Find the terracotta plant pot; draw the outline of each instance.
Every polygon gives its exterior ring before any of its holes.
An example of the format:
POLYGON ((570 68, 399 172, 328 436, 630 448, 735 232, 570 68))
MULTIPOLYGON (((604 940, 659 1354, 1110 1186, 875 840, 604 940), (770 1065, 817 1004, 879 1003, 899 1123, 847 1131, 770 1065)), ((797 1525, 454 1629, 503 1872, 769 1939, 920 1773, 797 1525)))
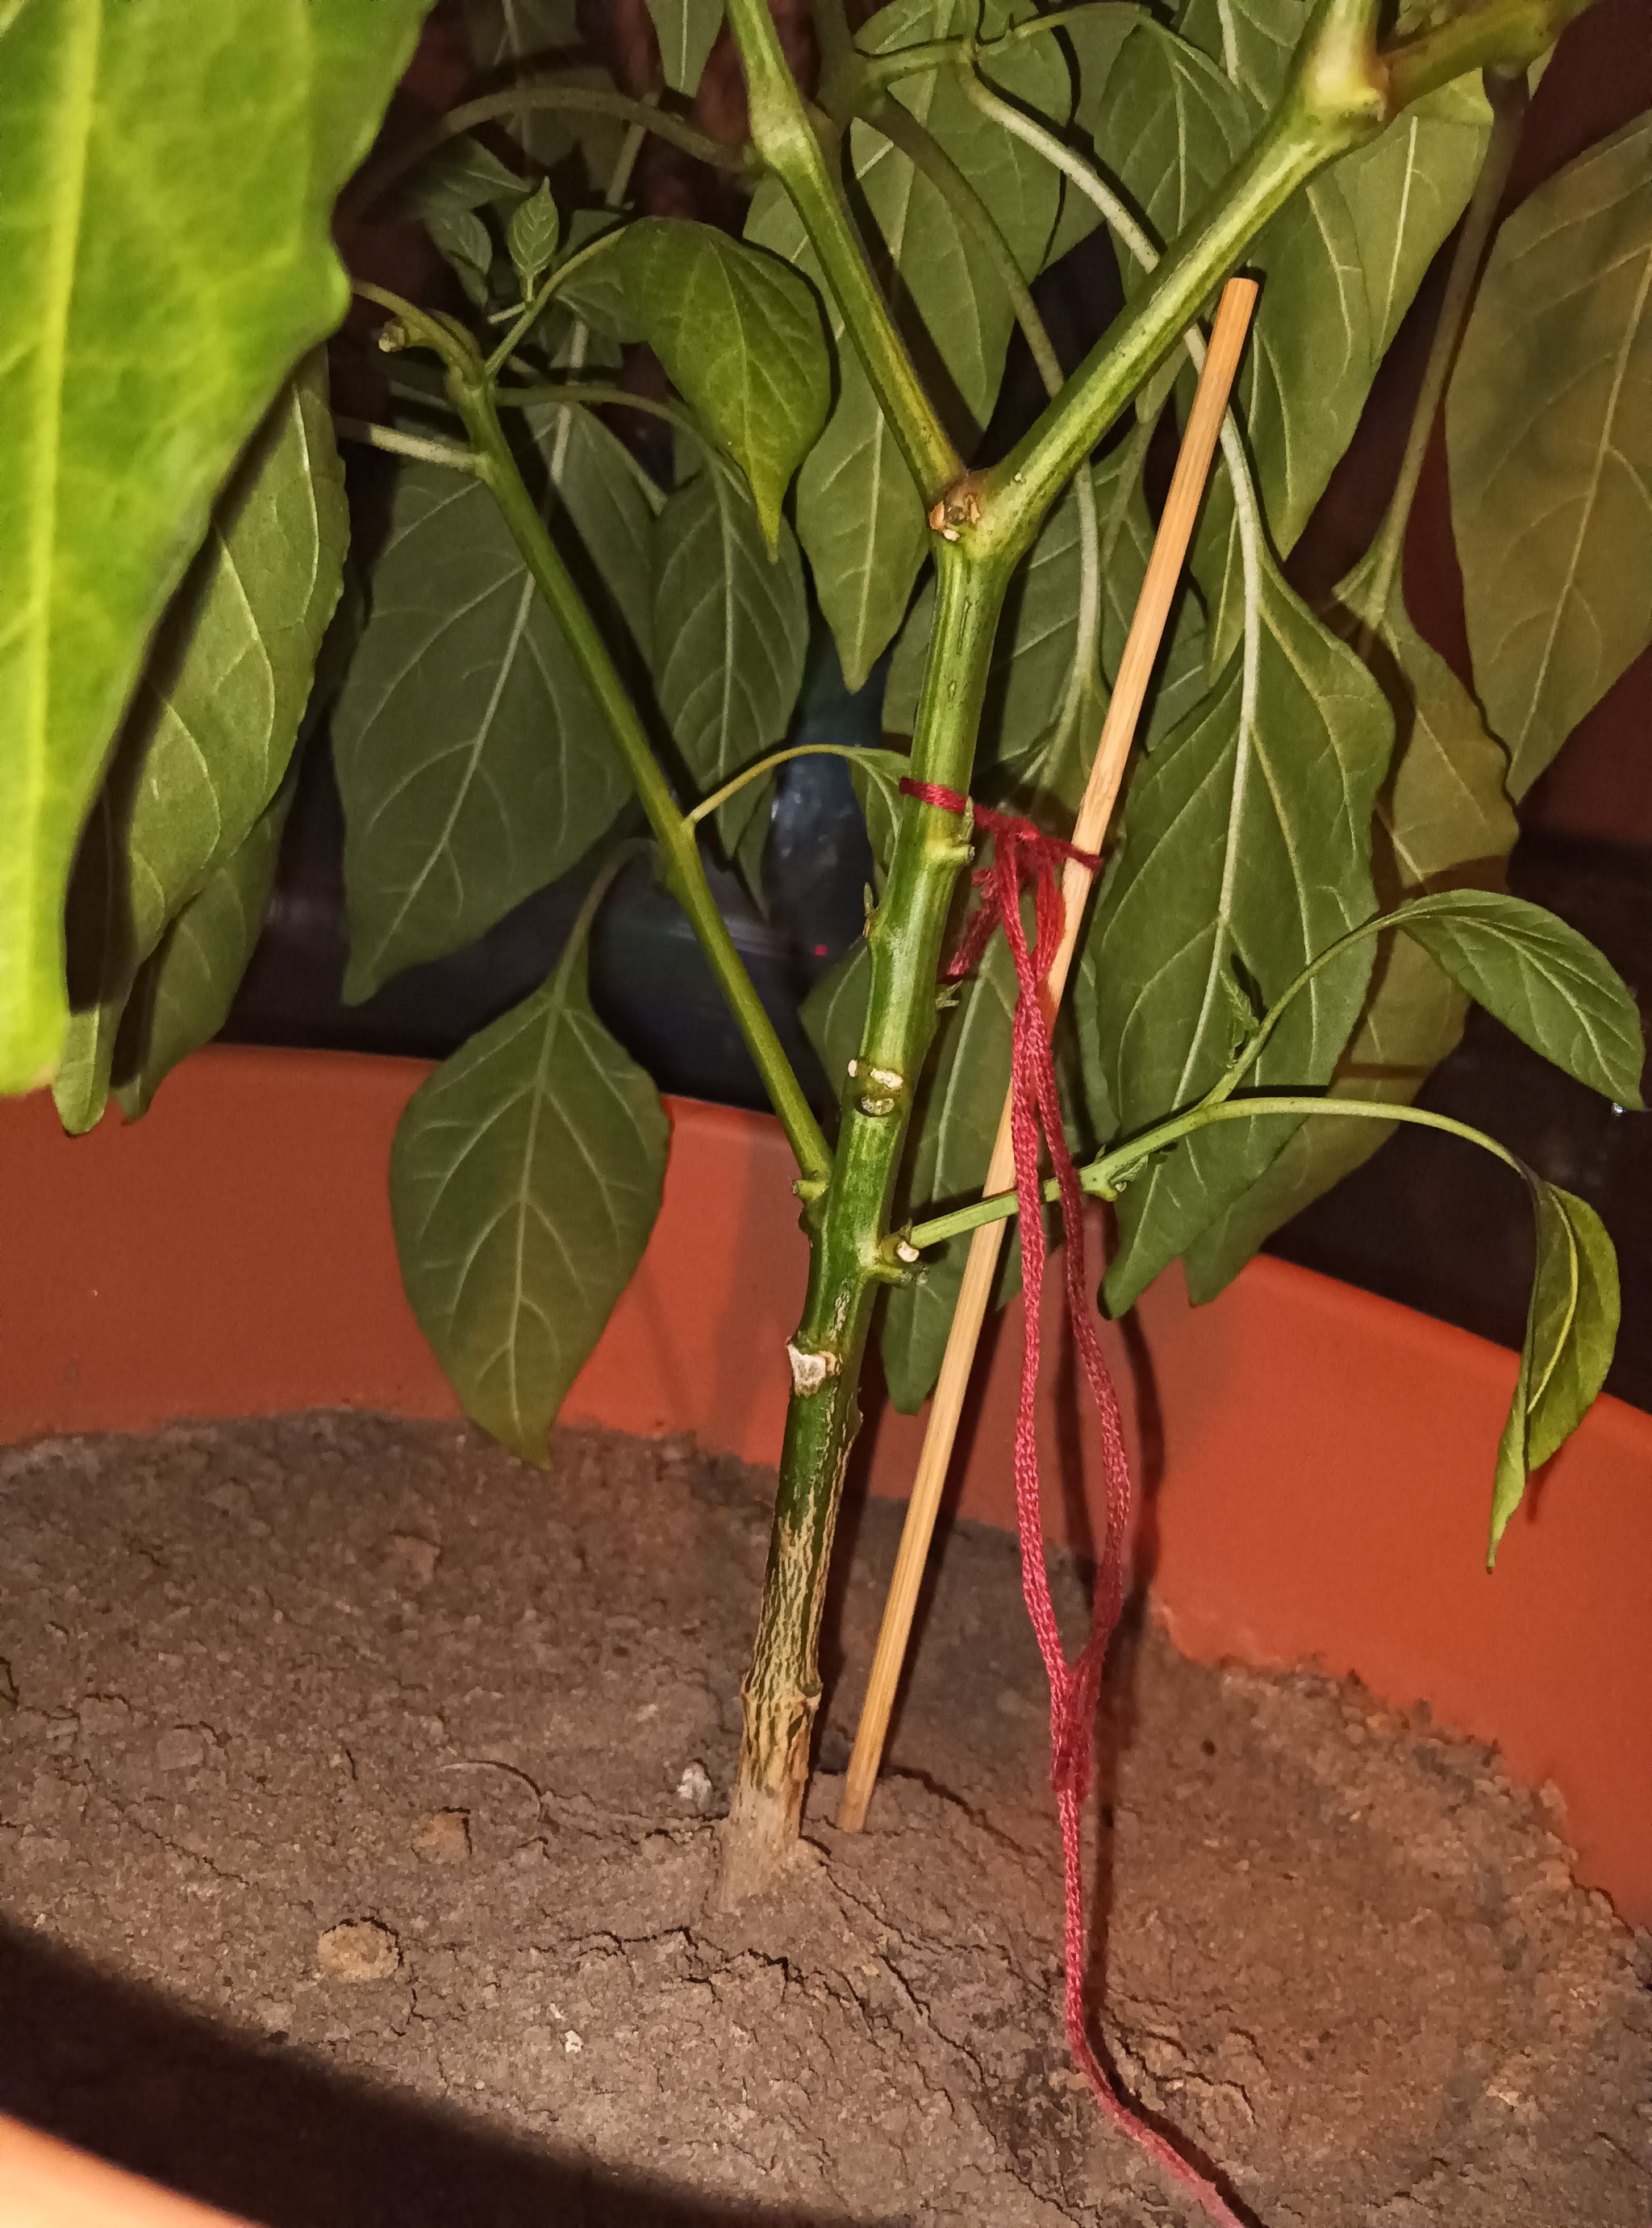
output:
POLYGON ((181 2197, 80 2153, 7 2118, 0 2117, 0 2218, 7 2228, 230 2228, 231 2217, 181 2197))
MULTIPOLYGON (((1631 1923, 1652 1924, 1652 1650, 1645 1582, 1652 1564, 1652 1418, 1603 1399, 1529 1496, 1489 1578, 1482 1563, 1492 1461, 1516 1368, 1514 1355, 1451 1328, 1274 1259, 1259 1259, 1211 1307, 1190 1309, 1175 1275, 1149 1292, 1132 1324, 1104 1331, 1133 1435, 1143 1508, 1138 1556, 1172 1638, 1192 1656, 1350 1673, 1396 1707, 1426 1700, 1440 1725, 1499 1745, 1511 1775, 1559 1791, 1583 1883, 1604 1889, 1631 1923)), ((10 1213, 0 1265, 0 1441, 336 1405, 446 1418, 456 1407, 401 1295, 384 1185, 390 1136, 422 1065, 345 1055, 216 1050, 186 1063, 143 1123, 65 1139, 44 1098, 0 1104, 10 1213)), ((787 1382, 783 1348, 802 1294, 806 1260, 779 1128, 765 1118, 678 1101, 663 1207, 644 1264, 568 1400, 566 1418, 654 1435, 682 1433, 754 1463, 778 1457, 787 1382)), ((1019 1313, 1012 1307, 991 1349, 951 1489, 957 1513, 1008 1526, 1019 1313)), ((855 1463, 872 1492, 904 1495, 924 1423, 873 1405, 855 1463)), ((1068 1474, 1047 1482, 1052 1532, 1083 1547, 1095 1449, 1049 1429, 1068 1474)))

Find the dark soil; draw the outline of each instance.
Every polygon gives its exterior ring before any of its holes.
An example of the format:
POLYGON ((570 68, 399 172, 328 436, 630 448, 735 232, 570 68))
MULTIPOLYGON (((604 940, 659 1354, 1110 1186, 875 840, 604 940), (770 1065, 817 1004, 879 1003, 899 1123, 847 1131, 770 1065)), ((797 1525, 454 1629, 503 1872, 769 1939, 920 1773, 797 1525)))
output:
MULTIPOLYGON (((817 1780, 809 1828, 818 1853, 786 1896, 728 1919, 708 1906, 766 1532, 765 1477, 677 1447, 568 1433, 541 1474, 459 1431, 328 1416, 27 1447, 0 1463, 0 2107, 276 2228, 531 2228, 603 2223, 1152 2224, 1196 2218, 1100 2116, 1067 2065, 1059 2023, 1060 1885, 1041 1683, 1008 1540, 962 1526, 951 1534, 886 1778, 863 1837, 830 1829, 839 1782, 817 1780)), ((1270 2228, 1643 2228, 1652 2212, 1652 2010, 1647 1953, 1598 1898, 1575 1890, 1553 1820, 1479 1748, 1437 1738, 1346 1686, 1190 1666, 1149 1630, 1123 1645, 1099 1726, 1104 1828, 1092 1843, 1092 2002, 1123 2081, 1270 2228)), ((824 1765, 842 1767, 900 1512, 874 1504, 859 1515, 853 1572, 835 1609, 845 1662, 821 1736, 824 1765)))

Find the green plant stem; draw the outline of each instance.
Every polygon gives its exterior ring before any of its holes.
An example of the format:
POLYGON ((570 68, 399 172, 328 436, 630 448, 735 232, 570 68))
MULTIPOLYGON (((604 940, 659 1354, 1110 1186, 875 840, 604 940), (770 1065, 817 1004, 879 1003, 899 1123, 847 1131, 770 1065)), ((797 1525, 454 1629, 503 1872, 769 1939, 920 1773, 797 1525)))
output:
POLYGON ((667 883, 685 911, 760 1074, 799 1165, 801 1183, 816 1191, 824 1188, 833 1164, 820 1128, 772 1023, 740 958, 709 887, 692 829, 685 823, 604 643, 521 477, 500 423, 491 383, 469 336, 377 286, 358 282, 357 291, 390 311, 407 336, 434 349, 446 368, 449 395, 476 449, 477 473, 490 489, 536 586, 555 618, 624 760, 665 863, 667 883))
POLYGON ((749 783, 765 778, 782 764, 798 758, 813 755, 835 755, 852 762, 865 756, 860 746, 831 744, 804 744, 778 750, 745 768, 684 816, 686 824, 693 828, 714 813, 749 783))
MULTIPOLYGON (((1048 397, 1057 396, 1063 384, 1060 361, 1009 243, 978 192, 933 136, 895 98, 885 96, 867 118, 930 181, 987 253, 994 266, 1048 397)), ((1088 697, 1088 683, 1096 676, 1101 611, 1101 560, 1094 482, 1087 468, 1077 473, 1072 483, 1079 514, 1081 574, 1078 624, 1066 697, 1047 751, 1057 763, 1063 761, 1088 697)), ((972 75, 965 83, 980 89, 972 75)))
POLYGON ((969 34, 920 42, 886 53, 861 54, 860 59, 862 84, 882 88, 908 77, 944 68, 990 64, 1029 39, 1047 35, 1079 19, 1096 16, 1104 10, 1111 21, 1125 16, 1144 24, 1156 21, 1149 10, 1131 4, 1131 0, 1098 0, 1098 3, 1061 9, 1027 19, 993 38, 979 41, 969 34))
POLYGON ((1355 646, 1367 657, 1387 607, 1401 560, 1406 529, 1436 419, 1457 357, 1487 247, 1523 129, 1529 98, 1524 76, 1489 70, 1483 74, 1494 118, 1480 171, 1457 238, 1393 496, 1378 541, 1371 582, 1355 646))
POLYGON ((970 528, 978 545, 1021 554, 1060 492, 1130 400, 1157 368, 1265 224, 1317 170, 1374 136, 1388 118, 1372 34, 1380 0, 1320 0, 1299 45, 1286 91, 1254 143, 1213 196, 1208 216, 1182 234, 1158 261, 1147 291, 1095 346, 1033 427, 994 470, 972 477, 970 491, 980 516, 970 528))
POLYGON ((478 466, 475 452, 467 447, 433 438, 416 436, 371 421, 340 415, 334 418, 335 431, 340 438, 354 440, 387 453, 432 464, 474 475, 478 466))
MULTIPOLYGON (((1261 1096, 1203 1105, 1157 1125, 1077 1170, 1083 1190, 1107 1200, 1115 1197, 1133 1168, 1149 1156, 1214 1123, 1286 1115, 1361 1118, 1412 1124, 1446 1132, 1482 1148, 1524 1175, 1523 1165, 1495 1139, 1450 1117, 1412 1106, 1300 1094, 1261 1096)), ((1019 1211, 1015 1192, 987 1196, 960 1209, 914 1224, 900 1234, 909 1246, 925 1251, 986 1223, 1011 1217, 1019 1211)), ((1043 1186, 1043 1198, 1053 1201, 1060 1194, 1053 1178, 1043 1186)))
POLYGON ((1450 22, 1386 51, 1382 56, 1391 114, 1476 69, 1495 69, 1513 74, 1524 73, 1591 4, 1592 0, 1483 0, 1481 5, 1465 8, 1450 22))
MULTIPOLYGON (((759 1622, 751 1668, 742 1687, 743 1727, 739 1776, 724 1844, 722 1894, 730 1902, 774 1882, 795 1850, 819 1688, 817 1650, 821 1612, 843 1474, 859 1418, 855 1396, 874 1297, 891 1273, 881 1239, 919 1076, 934 1032, 940 950, 957 870, 970 855, 966 830, 953 815, 910 798, 902 811, 882 900, 868 924, 871 984, 861 1048, 843 1085, 839 1148, 812 1242, 810 1282, 802 1320, 790 1348, 793 1379, 759 1622)), ((994 639, 1011 569, 945 546, 938 558, 938 613, 912 746, 913 778, 967 792, 994 639)))
POLYGON ((633 100, 605 86, 569 84, 531 80, 464 103, 364 170, 358 184, 347 197, 347 213, 357 218, 366 214, 410 169, 452 139, 482 124, 525 113, 545 112, 606 117, 644 130, 714 167, 740 173, 758 167, 754 151, 747 146, 730 147, 708 137, 675 115, 647 103, 633 100))
POLYGON ((486 368, 490 378, 494 380, 513 355, 522 338, 540 319, 560 287, 593 259, 611 248, 624 227, 617 226, 567 259, 546 278, 534 297, 515 313, 507 336, 489 357, 486 368))
POLYGON ((763 161, 788 194, 816 256, 829 294, 859 358, 926 509, 957 479, 962 462, 931 402, 877 285, 850 216, 834 163, 829 163, 810 115, 784 57, 767 0, 727 0, 727 15, 745 70, 753 140, 763 161))

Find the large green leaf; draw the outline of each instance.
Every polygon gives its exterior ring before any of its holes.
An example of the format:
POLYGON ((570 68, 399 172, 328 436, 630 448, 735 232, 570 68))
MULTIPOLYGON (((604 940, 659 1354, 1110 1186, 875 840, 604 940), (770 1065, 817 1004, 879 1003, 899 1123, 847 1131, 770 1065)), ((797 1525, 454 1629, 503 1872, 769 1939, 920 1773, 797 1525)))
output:
POLYGON ((54 1088, 61 1119, 76 1134, 94 1125, 105 1110, 120 1015, 138 970, 216 868, 243 844, 283 780, 311 690, 317 653, 339 597, 349 528, 343 475, 327 406, 324 363, 312 356, 265 422, 214 510, 204 543, 166 615, 134 695, 74 873, 68 925, 72 1017, 54 1088))
MULTIPOLYGON (((1353 654, 1329 635, 1264 564, 1254 675, 1240 647, 1216 692, 1140 765, 1129 791, 1121 848, 1092 926, 1098 1031, 1110 1098, 1124 1136, 1198 1098, 1227 1068, 1237 1033, 1229 989, 1237 963, 1264 1002, 1279 997, 1309 958, 1374 911, 1370 866, 1370 816, 1393 743, 1393 722, 1377 687, 1353 654)), ((1295 1124, 1280 1119, 1217 1125, 1163 1154, 1137 1175, 1119 1200, 1120 1245, 1106 1286, 1109 1307, 1122 1311, 1169 1261, 1185 1251, 1265 1168, 1295 1124)), ((1315 1085, 1329 1080, 1361 1008, 1371 961, 1359 951, 1315 980, 1288 1010, 1248 1079, 1255 1087, 1315 1085)))
MULTIPOLYGON (((459 950, 581 856, 611 820, 628 792, 624 766, 573 656, 534 583, 492 497, 477 480, 417 462, 399 470, 387 536, 371 579, 371 615, 333 717, 334 754, 346 820, 345 874, 352 943, 345 997, 362 1000, 398 970, 459 950)), ((567 412, 541 439, 560 495, 553 525, 578 529, 579 547, 569 552, 598 592, 599 610, 611 599, 644 656, 651 616, 652 513, 609 434, 584 412, 567 412)))
MULTIPOLYGON (((1098 151, 1160 247, 1176 238, 1250 143, 1257 123, 1252 105, 1214 63, 1195 46, 1152 23, 1142 25, 1126 40, 1108 79, 1097 123, 1098 151)), ((1126 254, 1121 259, 1126 292, 1138 293, 1148 275, 1126 254)))
MULTIPOLYGON (((797 529, 850 690, 857 690, 900 625, 929 543, 922 505, 863 371, 828 303, 837 355, 838 392, 829 420, 803 467, 797 489, 797 529)), ((961 446, 970 450, 991 415, 1014 317, 993 262, 930 182, 870 125, 857 121, 849 131, 848 163, 857 209, 900 282, 892 291, 903 331, 961 446)), ((1025 271, 1036 272, 1051 234, 1058 205, 1057 175, 967 103, 951 70, 902 80, 897 94, 982 195, 1025 271)), ((862 32, 862 43, 880 50, 974 27, 967 0, 894 0, 862 32)), ((1031 40, 994 80, 1044 115, 1065 116, 1070 96, 1066 63, 1051 40, 1031 40)), ((789 200, 772 180, 756 195, 746 234, 819 282, 819 272, 789 200)), ((983 17, 989 33, 1009 19, 1000 0, 983 17)))
POLYGON ((1246 95, 1258 114, 1271 109, 1284 90, 1294 54, 1311 12, 1313 0, 1187 0, 1179 19, 1180 35, 1206 53, 1246 95))
POLYGON ((657 36, 663 71, 668 88, 679 93, 691 96, 697 87, 708 57, 724 18, 723 0, 646 0, 657 36))
POLYGON ((1521 1501, 1529 1475, 1555 1453, 1580 1422, 1604 1383, 1612 1358, 1619 1321, 1619 1284, 1615 1252, 1598 1215, 1585 1201, 1525 1172, 1536 1224, 1536 1265, 1515 1392, 1497 1457, 1488 1559, 1490 1568, 1508 1524, 1521 1501))
POLYGON ((699 222, 645 218, 629 227, 615 250, 639 324, 674 383, 701 415, 750 481, 759 522, 771 550, 777 546, 782 503, 795 472, 824 425, 830 400, 830 368, 818 303, 812 289, 779 259, 699 222))
POLYGON ((1491 726, 1510 751, 1512 793, 1522 796, 1572 729, 1652 638, 1652 118, 1643 118, 1575 160, 1535 190, 1502 228, 1488 266, 1447 400, 1448 456, 1476 685, 1491 726))
POLYGON ((145 1112, 161 1083, 179 1062, 217 1035, 224 1024, 264 926, 294 790, 291 773, 241 844, 217 864, 195 897, 185 906, 139 975, 125 1015, 117 1053, 114 1096, 129 1121, 145 1112))
POLYGON ((212 500, 291 366, 343 317, 349 290, 329 233, 336 194, 367 147, 410 51, 428 0, 216 0, 208 11, 187 0, 12 0, 0 13, 0 140, 6 147, 0 214, 0 1090, 26 1090, 56 1066, 67 1023, 62 911, 76 842, 151 633, 205 531, 212 500))
MULTIPOLYGON (((799 555, 790 529, 782 521, 778 558, 768 559, 756 512, 744 481, 718 463, 710 463, 671 496, 656 523, 657 571, 654 618, 658 697, 678 748, 698 790, 708 794, 783 740, 802 684, 809 635, 809 614, 799 555)), ((762 784, 753 781, 720 810, 719 827, 725 845, 732 853, 761 799, 762 784)))
POLYGON ((544 988, 472 1039, 416 1092, 399 1124, 390 1160, 391 1207, 404 1284, 419 1324, 470 1417, 528 1460, 543 1463, 555 1413, 639 1262, 658 1211, 670 1128, 654 1085, 599 1023, 589 1002, 585 938, 577 936, 544 988))
POLYGON ((1391 344, 1431 261, 1463 214, 1480 169, 1490 129, 1489 108, 1479 83, 1471 78, 1455 81, 1407 110, 1371 144, 1343 158, 1330 173, 1352 216, 1365 283, 1373 369, 1391 344))
MULTIPOLYGON (((1503 786, 1507 761, 1460 681, 1412 626, 1397 587, 1378 628, 1373 665, 1395 713, 1398 737, 1391 777, 1378 803, 1373 828, 1373 875, 1379 902, 1386 908, 1434 887, 1498 881, 1519 829, 1503 786)), ((1329 1094, 1406 1105, 1460 1037, 1469 1000, 1417 944, 1396 931, 1385 934, 1378 951, 1364 1012, 1333 1073, 1329 1094)), ((1389 1124, 1344 1119, 1309 1119, 1296 1130, 1265 1170, 1192 1247, 1185 1261, 1189 1293, 1196 1303, 1214 1297, 1279 1226, 1369 1157, 1393 1131, 1389 1124)), ((1368 566, 1336 591, 1351 637, 1363 614, 1368 566)))
POLYGON ((1464 990, 1534 1049, 1581 1082, 1623 1106, 1639 1108, 1644 1044, 1636 1001, 1610 964, 1581 934, 1543 908, 1501 892, 1444 892, 1411 901, 1395 916, 1400 926, 1464 990))

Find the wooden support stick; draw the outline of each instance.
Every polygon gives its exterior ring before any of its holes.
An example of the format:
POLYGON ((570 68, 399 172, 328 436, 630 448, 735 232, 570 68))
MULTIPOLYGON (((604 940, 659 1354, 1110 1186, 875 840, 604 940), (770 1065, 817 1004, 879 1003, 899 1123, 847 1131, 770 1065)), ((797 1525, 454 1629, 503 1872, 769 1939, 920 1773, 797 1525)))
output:
MULTIPOLYGON (((1255 282, 1235 278, 1226 285, 1165 506, 1072 838, 1076 848, 1098 853, 1105 836, 1197 514, 1257 295, 1255 282)), ((1005 1218, 975 1229, 912 1489, 836 1826, 845 1833, 861 1830, 880 1764, 918 1596, 965 1394, 1008 1223, 1005 1218)), ((1069 860, 1063 874, 1064 932, 1044 992, 1051 1021, 1061 997, 1092 879, 1091 869, 1069 860)), ((1008 1092, 983 1192, 988 1196, 1008 1190, 1015 1179, 1008 1092)))

